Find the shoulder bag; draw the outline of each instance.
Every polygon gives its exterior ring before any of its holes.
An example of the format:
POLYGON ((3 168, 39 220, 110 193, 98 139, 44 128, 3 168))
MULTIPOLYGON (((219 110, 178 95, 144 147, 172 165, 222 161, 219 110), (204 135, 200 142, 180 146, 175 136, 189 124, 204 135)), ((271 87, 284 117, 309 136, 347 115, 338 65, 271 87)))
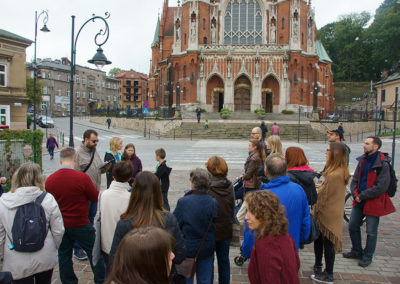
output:
POLYGON ((86 167, 82 172, 85 173, 86 173, 86 172, 90 167, 93 161, 95 153, 95 150, 92 155, 88 165, 86 167))
POLYGON ((209 230, 212 222, 215 208, 215 203, 214 201, 213 207, 212 214, 206 231, 204 235, 198 250, 194 258, 187 258, 180 264, 175 265, 177 270, 179 274, 183 276, 187 279, 193 278, 195 274, 196 270, 196 264, 199 253, 208 233, 209 230))

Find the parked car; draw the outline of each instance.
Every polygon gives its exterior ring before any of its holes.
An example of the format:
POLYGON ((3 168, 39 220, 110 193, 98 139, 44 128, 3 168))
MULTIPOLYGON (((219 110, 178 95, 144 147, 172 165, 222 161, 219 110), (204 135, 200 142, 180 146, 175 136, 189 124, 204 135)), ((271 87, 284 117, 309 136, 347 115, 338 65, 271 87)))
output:
POLYGON ((39 126, 43 128, 54 128, 54 122, 51 117, 42 116, 39 121, 39 126))
POLYGON ((339 120, 340 119, 340 115, 338 114, 334 114, 336 113, 328 115, 327 114, 327 119, 332 120, 339 120))

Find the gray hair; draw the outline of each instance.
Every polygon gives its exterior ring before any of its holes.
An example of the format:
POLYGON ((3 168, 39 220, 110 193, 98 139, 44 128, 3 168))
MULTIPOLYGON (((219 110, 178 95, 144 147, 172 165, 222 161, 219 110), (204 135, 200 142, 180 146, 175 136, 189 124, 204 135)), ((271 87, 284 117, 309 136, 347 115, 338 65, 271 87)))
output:
POLYGON ((206 170, 204 169, 196 168, 190 172, 190 179, 192 186, 193 184, 194 189, 201 191, 206 192, 209 190, 211 182, 210 181, 211 177, 210 173, 206 170))
POLYGON ((259 134, 263 133, 262 132, 261 128, 260 127, 256 127, 252 129, 259 134))
POLYGON ((282 155, 278 154, 270 154, 267 158, 265 162, 265 167, 267 171, 267 178, 270 180, 278 178, 278 177, 286 175, 287 171, 287 164, 285 159, 282 155))
POLYGON ((44 190, 44 179, 41 173, 41 171, 39 165, 31 162, 27 162, 27 163, 22 164, 13 175, 12 179, 11 188, 11 192, 15 192, 15 190, 21 187, 35 186, 38 187, 42 190, 44 190))

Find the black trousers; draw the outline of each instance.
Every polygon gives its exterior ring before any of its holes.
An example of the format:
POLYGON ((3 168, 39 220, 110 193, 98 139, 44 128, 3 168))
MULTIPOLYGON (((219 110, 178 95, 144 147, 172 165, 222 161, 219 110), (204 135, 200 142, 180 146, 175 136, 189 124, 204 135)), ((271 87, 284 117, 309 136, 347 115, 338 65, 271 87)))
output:
POLYGON ((33 284, 37 283, 44 284, 51 284, 53 269, 46 271, 35 274, 28 277, 17 280, 13 280, 13 282, 11 283, 20 284, 33 284))
POLYGON ((335 258, 335 251, 334 246, 331 241, 326 238, 321 234, 317 240, 314 241, 315 262, 315 266, 321 266, 322 268, 322 260, 323 254, 325 259, 326 272, 329 274, 333 274, 333 270, 335 258))

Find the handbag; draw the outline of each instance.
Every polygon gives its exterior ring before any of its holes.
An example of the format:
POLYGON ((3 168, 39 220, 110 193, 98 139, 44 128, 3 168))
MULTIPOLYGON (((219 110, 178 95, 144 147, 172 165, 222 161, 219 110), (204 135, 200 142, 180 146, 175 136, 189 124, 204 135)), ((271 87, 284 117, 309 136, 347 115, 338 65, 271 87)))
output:
POLYGON ((193 278, 195 274, 196 270, 196 264, 199 253, 202 246, 205 240, 211 225, 214 213, 215 207, 215 201, 214 204, 211 217, 206 231, 205 232, 204 236, 194 258, 186 258, 181 264, 177 264, 175 265, 177 270, 179 274, 183 276, 187 279, 193 278))
POLYGON ((318 224, 315 220, 313 216, 313 215, 310 214, 310 234, 307 240, 306 240, 300 243, 305 244, 309 244, 313 242, 319 238, 320 233, 319 229, 318 224))

